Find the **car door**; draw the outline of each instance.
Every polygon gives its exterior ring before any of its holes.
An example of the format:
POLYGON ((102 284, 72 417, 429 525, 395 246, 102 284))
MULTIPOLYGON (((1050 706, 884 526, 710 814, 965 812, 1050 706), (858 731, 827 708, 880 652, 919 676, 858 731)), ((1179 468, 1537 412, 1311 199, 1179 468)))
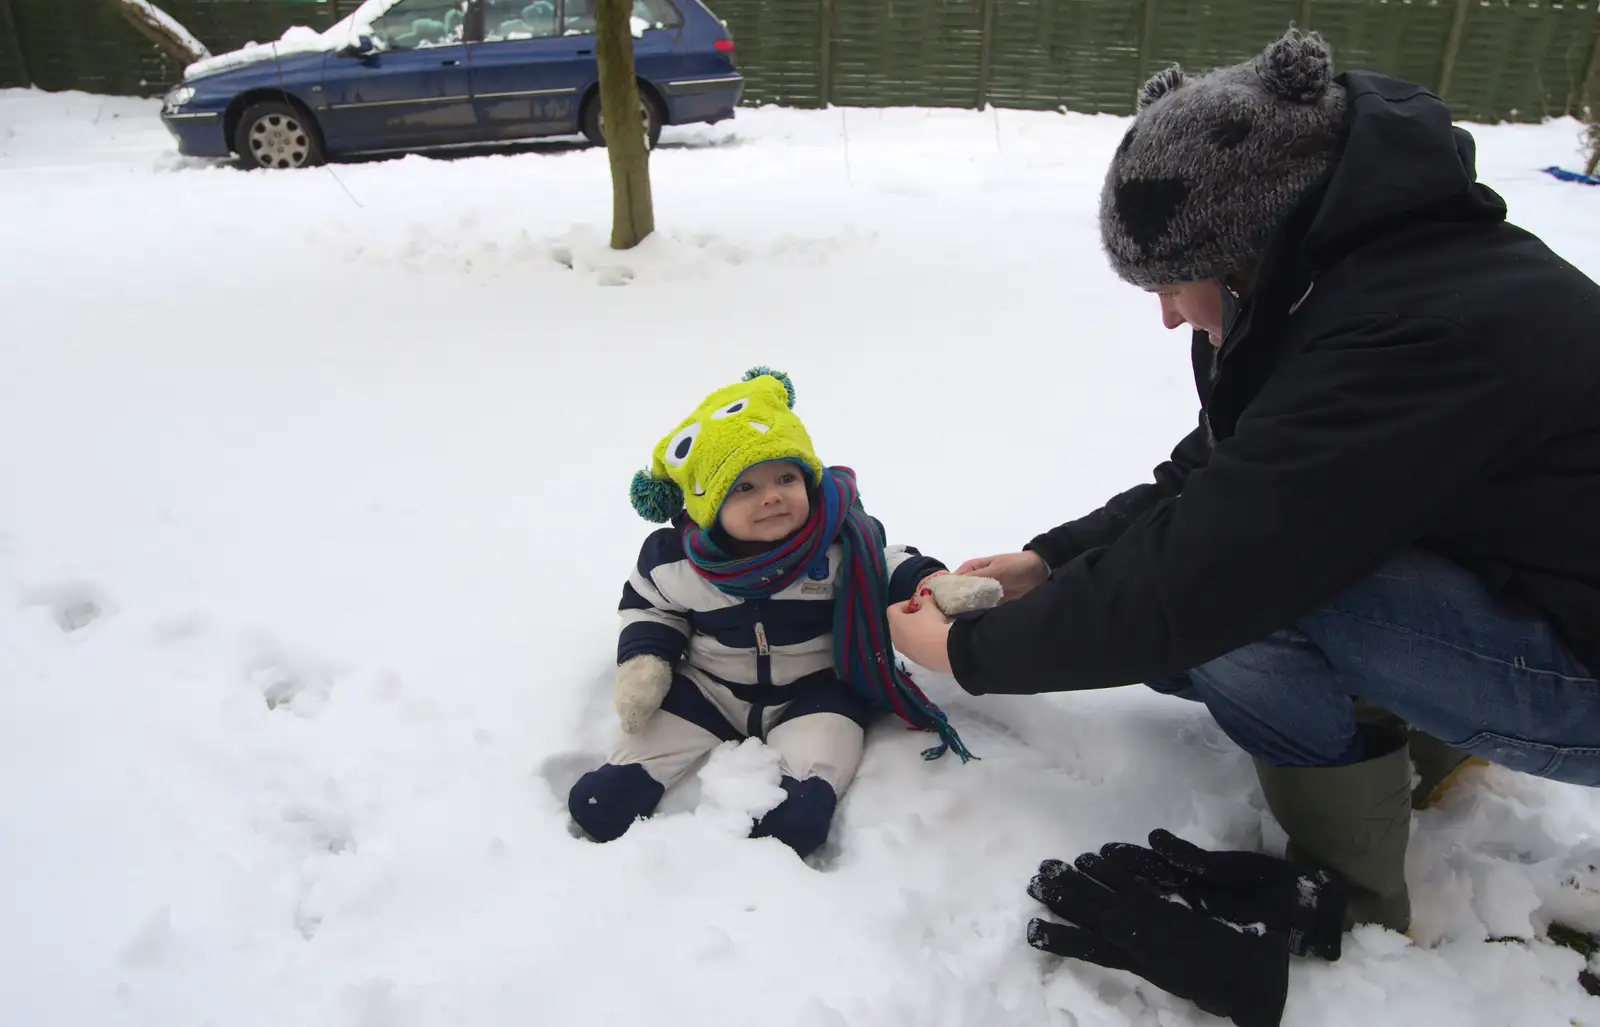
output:
MULTIPOLYGON (((634 64, 637 76, 655 86, 658 95, 665 95, 659 84, 670 76, 679 63, 681 48, 680 35, 684 23, 682 15, 669 0, 634 0, 630 13, 630 27, 633 37, 634 64)), ((563 0, 563 27, 568 39, 582 41, 587 53, 592 53, 595 29, 594 12, 595 0, 563 0)), ((591 57, 587 68, 591 82, 598 78, 598 70, 591 57)), ((667 122, 671 121, 671 109, 663 112, 667 122)))
POLYGON ((479 0, 483 25, 481 41, 471 46, 471 76, 473 100, 482 135, 489 139, 508 139, 574 133, 578 131, 579 107, 584 91, 597 79, 593 33, 567 30, 562 11, 563 0, 479 0))
POLYGON ((358 46, 330 55, 324 72, 325 131, 333 148, 341 150, 370 150, 470 142, 475 134, 477 118, 470 96, 469 48, 465 31, 466 0, 398 0, 359 34, 370 37, 370 49, 358 46))
MULTIPOLYGON (((681 64, 679 57, 682 47, 683 16, 669 0, 634 0, 630 17, 634 40, 635 69, 639 77, 651 83, 659 83, 675 75, 681 64)), ((573 2, 592 2, 592 0, 573 0, 573 2)))

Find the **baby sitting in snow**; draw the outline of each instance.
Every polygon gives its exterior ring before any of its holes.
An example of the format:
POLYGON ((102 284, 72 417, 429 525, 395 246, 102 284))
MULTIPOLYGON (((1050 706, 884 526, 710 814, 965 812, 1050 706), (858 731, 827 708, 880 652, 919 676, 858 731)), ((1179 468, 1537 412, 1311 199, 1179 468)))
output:
POLYGON ((615 701, 624 734, 608 763, 584 775, 569 792, 569 809, 576 823, 598 842, 617 839, 638 818, 652 814, 666 789, 722 742, 757 737, 778 752, 785 799, 753 825, 752 837, 774 836, 805 857, 826 841, 835 807, 856 774, 867 726, 880 711, 892 711, 913 726, 938 733, 942 743, 923 754, 933 759, 952 747, 964 762, 970 756, 944 715, 895 663, 885 609, 895 603, 927 595, 948 615, 994 606, 1001 597, 997 581, 949 574, 941 563, 902 545, 886 546, 883 526, 861 507, 852 470, 821 465, 793 407, 794 389, 783 373, 755 367, 738 383, 716 391, 654 448, 651 471, 634 475, 632 504, 648 521, 673 523, 649 535, 622 594, 615 701))

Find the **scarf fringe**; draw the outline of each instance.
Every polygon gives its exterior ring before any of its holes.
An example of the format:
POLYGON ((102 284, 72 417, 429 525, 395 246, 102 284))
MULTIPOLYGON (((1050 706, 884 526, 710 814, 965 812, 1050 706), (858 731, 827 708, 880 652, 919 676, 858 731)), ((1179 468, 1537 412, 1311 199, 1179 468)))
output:
POLYGON ((917 724, 902 716, 914 728, 937 733, 941 740, 939 744, 922 751, 921 756, 926 761, 936 760, 952 749, 964 764, 971 760, 980 758, 972 755, 953 726, 949 723, 947 715, 921 692, 907 675, 900 687, 916 704, 913 708, 921 707, 918 712, 923 713, 931 723, 927 724, 917 724))
POLYGON ((926 761, 933 761, 939 759, 948 751, 953 749, 964 765, 970 760, 982 760, 969 752, 961 741, 958 734, 952 729, 940 732, 942 740, 940 744, 922 751, 921 756, 926 761))

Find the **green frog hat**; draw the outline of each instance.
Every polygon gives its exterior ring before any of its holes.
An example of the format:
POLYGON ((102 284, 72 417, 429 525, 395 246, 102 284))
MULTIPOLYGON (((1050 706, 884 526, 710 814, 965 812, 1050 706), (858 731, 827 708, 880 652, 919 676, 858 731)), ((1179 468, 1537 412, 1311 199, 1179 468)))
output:
POLYGON ((823 468, 802 421, 792 411, 796 394, 788 375, 760 365, 747 371, 741 381, 715 391, 654 447, 649 470, 636 472, 629 487, 632 505, 648 522, 665 523, 684 508, 696 524, 708 531, 715 523, 723 500, 740 475, 752 465, 775 460, 792 460, 806 467, 813 485, 820 481, 823 468))

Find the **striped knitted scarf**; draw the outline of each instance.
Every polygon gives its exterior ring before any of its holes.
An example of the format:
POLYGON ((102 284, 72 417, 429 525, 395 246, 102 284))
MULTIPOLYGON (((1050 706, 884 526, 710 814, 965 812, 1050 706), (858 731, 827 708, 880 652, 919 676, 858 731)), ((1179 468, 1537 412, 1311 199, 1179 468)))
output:
POLYGON ((882 530, 861 506, 853 470, 843 467, 825 468, 806 526, 773 549, 750 558, 730 559, 705 531, 691 522, 683 528, 686 554, 700 575, 724 593, 741 599, 768 598, 793 584, 813 566, 822 566, 829 546, 836 540, 844 544, 844 555, 834 607, 833 655, 836 671, 868 701, 895 714, 915 728, 937 732, 942 743, 921 753, 925 759, 934 760, 953 748, 964 764, 971 756, 942 710, 931 701, 895 662, 888 629, 888 576, 882 530))

